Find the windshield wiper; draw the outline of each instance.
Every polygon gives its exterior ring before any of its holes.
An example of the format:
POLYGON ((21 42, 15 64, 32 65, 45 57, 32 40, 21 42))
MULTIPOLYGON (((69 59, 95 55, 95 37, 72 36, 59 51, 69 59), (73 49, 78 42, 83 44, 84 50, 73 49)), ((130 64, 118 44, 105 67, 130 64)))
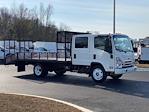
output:
POLYGON ((128 49, 126 50, 121 49, 117 48, 115 49, 121 52, 126 52, 124 53, 129 52, 133 52, 133 51, 128 49))
POLYGON ((121 52, 127 52, 122 49, 117 48, 115 49, 121 52))

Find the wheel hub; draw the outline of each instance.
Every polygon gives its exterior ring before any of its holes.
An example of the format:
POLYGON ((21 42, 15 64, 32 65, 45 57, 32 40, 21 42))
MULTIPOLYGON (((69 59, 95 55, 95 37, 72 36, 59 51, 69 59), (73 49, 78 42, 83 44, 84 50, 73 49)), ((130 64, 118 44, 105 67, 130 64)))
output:
POLYGON ((93 76, 95 79, 96 80, 101 80, 103 77, 103 71, 101 69, 97 68, 93 71, 93 76))
POLYGON ((35 65, 35 73, 38 77, 39 76, 42 74, 42 70, 41 66, 37 65, 36 67, 35 65))

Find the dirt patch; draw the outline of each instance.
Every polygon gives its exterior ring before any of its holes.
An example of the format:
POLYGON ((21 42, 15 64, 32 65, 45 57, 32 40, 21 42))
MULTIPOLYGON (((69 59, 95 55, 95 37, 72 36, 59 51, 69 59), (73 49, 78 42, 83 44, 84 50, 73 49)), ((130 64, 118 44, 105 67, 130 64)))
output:
POLYGON ((1 94, 0 95, 0 112, 84 112, 82 111, 81 111, 71 106, 69 106, 65 104, 54 101, 51 101, 47 99, 38 98, 34 97, 23 96, 17 95, 1 94))
POLYGON ((136 64, 137 67, 142 68, 149 68, 149 64, 136 64))

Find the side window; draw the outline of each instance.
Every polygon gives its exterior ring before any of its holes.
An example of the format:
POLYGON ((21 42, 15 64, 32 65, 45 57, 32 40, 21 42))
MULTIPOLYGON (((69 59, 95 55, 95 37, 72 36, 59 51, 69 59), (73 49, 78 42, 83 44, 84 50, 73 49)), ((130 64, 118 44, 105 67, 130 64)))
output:
POLYGON ((75 48, 88 48, 88 37, 77 37, 75 40, 75 48))
POLYGON ((94 43, 94 48, 106 51, 107 52, 112 53, 112 47, 111 42, 108 36, 97 36, 96 38, 95 36, 94 43))
POLYGON ((94 42, 94 48, 101 49, 101 50, 105 50, 105 42, 106 38, 101 36, 97 36, 99 37, 95 37, 94 42))

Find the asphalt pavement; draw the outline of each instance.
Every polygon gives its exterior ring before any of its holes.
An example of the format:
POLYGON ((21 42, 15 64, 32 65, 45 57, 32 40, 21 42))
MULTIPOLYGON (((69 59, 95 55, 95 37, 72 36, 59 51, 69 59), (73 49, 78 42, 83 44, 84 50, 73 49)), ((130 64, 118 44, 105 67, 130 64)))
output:
POLYGON ((26 94, 37 95, 55 98, 61 100, 67 101, 71 103, 79 105, 92 110, 96 112, 148 112, 149 110, 149 72, 146 70, 139 69, 139 71, 132 73, 124 75, 121 80, 115 81, 110 78, 104 83, 102 84, 97 84, 93 82, 91 78, 84 74, 80 74, 67 72, 63 77, 58 77, 53 73, 49 73, 48 77, 42 79, 38 79, 33 76, 32 67, 32 66, 27 67, 27 72, 17 73, 17 69, 13 66, 0 66, 0 92, 7 93, 17 93, 26 94))

